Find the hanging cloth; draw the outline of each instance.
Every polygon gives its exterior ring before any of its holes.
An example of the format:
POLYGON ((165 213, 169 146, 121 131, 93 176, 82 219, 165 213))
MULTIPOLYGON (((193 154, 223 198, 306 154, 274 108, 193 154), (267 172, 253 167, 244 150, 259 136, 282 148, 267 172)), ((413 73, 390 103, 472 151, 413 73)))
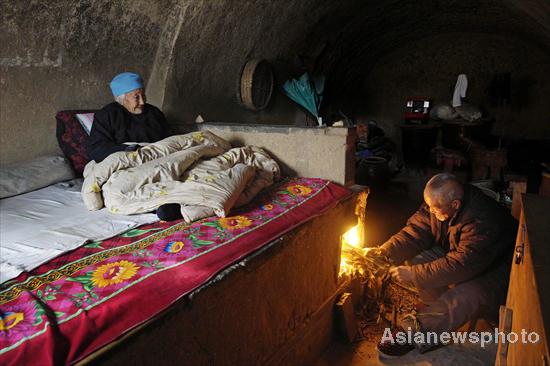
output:
POLYGON ((462 105, 462 101, 461 98, 465 98, 468 85, 467 75, 463 74, 458 75, 458 76, 453 95, 452 104, 453 107, 457 107, 462 105))

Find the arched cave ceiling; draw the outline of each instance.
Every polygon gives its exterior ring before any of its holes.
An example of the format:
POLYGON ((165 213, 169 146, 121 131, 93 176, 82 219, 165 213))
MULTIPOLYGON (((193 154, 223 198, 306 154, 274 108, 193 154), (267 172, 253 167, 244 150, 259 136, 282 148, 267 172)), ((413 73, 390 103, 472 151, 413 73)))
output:
MULTIPOLYGON (((148 92, 151 102, 163 108, 173 126, 193 122, 199 113, 208 121, 251 123, 303 124, 306 115, 278 90, 267 108, 259 112, 248 111, 236 102, 237 83, 242 66, 248 58, 268 59, 275 65, 278 87, 289 77, 299 76, 296 59, 302 56, 303 63, 328 77, 325 98, 330 108, 337 109, 340 101, 349 100, 368 77, 377 76, 371 89, 362 94, 363 99, 380 106, 382 118, 391 119, 385 112, 398 103, 400 82, 417 67, 410 62, 408 69, 393 71, 411 48, 424 41, 429 49, 432 38, 445 46, 461 36, 463 50, 452 54, 463 58, 455 63, 452 73, 460 73, 460 62, 466 58, 470 67, 474 67, 479 54, 489 44, 492 54, 485 58, 484 70, 490 70, 493 62, 521 55, 511 63, 499 63, 506 70, 521 71, 517 78, 530 78, 532 82, 530 105, 521 105, 515 118, 533 125, 532 136, 541 135, 538 126, 546 125, 547 78, 550 60, 550 0, 263 0, 0 0, 0 140, 0 162, 17 161, 53 151, 56 147, 54 125, 48 122, 57 111, 64 109, 98 108, 113 100, 107 84, 114 74, 123 71, 137 71, 149 81, 148 92), (397 75, 385 92, 396 97, 382 106, 383 97, 367 99, 393 74, 397 75), (464 40, 483 38, 472 49, 477 55, 467 57, 470 50, 464 40), (378 76, 375 71, 387 65, 378 76)), ((437 58, 439 75, 443 74, 448 65, 445 61, 448 54, 443 52, 437 58)), ((437 82, 441 85, 451 85, 445 74, 437 82)), ((434 63, 423 62, 421 67, 432 68, 434 63)))
MULTIPOLYGON (((447 1, 424 0, 420 1, 392 1, 353 1, 337 4, 320 19, 307 38, 310 49, 320 49, 322 41, 327 43, 327 50, 318 61, 320 71, 342 80, 340 91, 347 86, 354 88, 354 81, 360 79, 380 57, 394 49, 402 47, 408 42, 436 35, 446 34, 460 36, 467 34, 487 34, 509 38, 536 45, 544 49, 550 50, 550 2, 545 0, 514 1, 510 0, 498 1, 455 0, 447 1)), ((322 0, 314 1, 321 4, 322 0)))
MULTIPOLYGON (((347 91, 353 90, 369 70, 382 56, 411 42, 437 35, 448 34, 451 41, 454 33, 458 38, 470 34, 484 34, 513 39, 543 49, 550 49, 550 2, 546 0, 513 1, 509 0, 451 0, 447 1, 425 0, 412 1, 392 0, 379 1, 373 0, 281 0, 277 1, 259 0, 231 0, 223 1, 206 0, 174 2, 175 6, 186 7, 182 26, 174 50, 175 59, 171 77, 167 83, 168 106, 189 103, 204 111, 212 108, 204 100, 234 100, 235 83, 241 66, 246 58, 261 58, 292 61, 300 54, 309 66, 316 65, 316 71, 328 76, 327 86, 333 94, 346 98, 347 91)), ((184 113, 184 107, 178 110, 184 113)))

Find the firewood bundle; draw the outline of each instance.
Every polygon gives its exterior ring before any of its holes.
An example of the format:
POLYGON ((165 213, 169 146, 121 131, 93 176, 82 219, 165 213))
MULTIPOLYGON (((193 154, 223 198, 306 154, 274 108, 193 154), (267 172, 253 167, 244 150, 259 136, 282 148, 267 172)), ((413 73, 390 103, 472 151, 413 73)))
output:
POLYGON ((346 257, 346 262, 350 265, 354 267, 355 271, 354 275, 360 278, 363 284, 364 292, 362 303, 362 307, 363 315, 366 321, 379 323, 385 319, 395 325, 397 319, 405 315, 413 312, 415 304, 419 301, 415 289, 406 286, 393 280, 389 272, 391 265, 387 257, 379 254, 376 249, 366 250, 347 246, 342 249, 342 255, 346 257))

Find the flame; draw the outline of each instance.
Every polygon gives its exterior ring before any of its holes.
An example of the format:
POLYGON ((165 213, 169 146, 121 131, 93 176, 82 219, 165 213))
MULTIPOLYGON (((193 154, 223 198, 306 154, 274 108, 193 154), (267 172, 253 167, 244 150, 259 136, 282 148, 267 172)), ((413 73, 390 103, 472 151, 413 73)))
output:
MULTIPOLYGON (((362 241, 359 235, 358 225, 356 225, 342 235, 342 247, 340 269, 339 274, 340 276, 347 275, 354 273, 356 269, 353 263, 348 262, 351 258, 349 252, 350 251, 345 249, 350 247, 360 250, 365 255, 369 248, 362 248, 361 245, 362 241)), ((357 254, 357 250, 355 251, 357 254)))
POLYGON ((360 247, 360 240, 358 232, 358 227, 354 226, 343 235, 343 236, 345 243, 353 247, 358 248, 360 247))

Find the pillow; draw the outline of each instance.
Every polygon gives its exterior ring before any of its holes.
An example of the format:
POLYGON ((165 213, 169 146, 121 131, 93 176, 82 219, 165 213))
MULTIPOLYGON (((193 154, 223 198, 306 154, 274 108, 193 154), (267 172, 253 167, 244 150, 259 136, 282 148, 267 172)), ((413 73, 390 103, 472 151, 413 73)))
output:
POLYGON ((44 156, 26 162, 14 164, 2 167, 0 175, 0 198, 5 198, 32 191, 63 181, 69 180, 75 178, 75 174, 72 169, 68 161, 63 156, 44 156))
POLYGON ((75 115, 77 116, 76 117, 87 134, 90 135, 94 117, 94 113, 79 113, 75 115))
POLYGON ((89 160, 86 150, 88 135, 83 127, 76 117, 76 114, 86 114, 96 112, 92 110, 71 110, 67 111, 61 111, 56 114, 56 119, 57 123, 56 130, 56 134, 59 146, 64 154, 69 160, 74 170, 81 177, 85 166, 89 160))

